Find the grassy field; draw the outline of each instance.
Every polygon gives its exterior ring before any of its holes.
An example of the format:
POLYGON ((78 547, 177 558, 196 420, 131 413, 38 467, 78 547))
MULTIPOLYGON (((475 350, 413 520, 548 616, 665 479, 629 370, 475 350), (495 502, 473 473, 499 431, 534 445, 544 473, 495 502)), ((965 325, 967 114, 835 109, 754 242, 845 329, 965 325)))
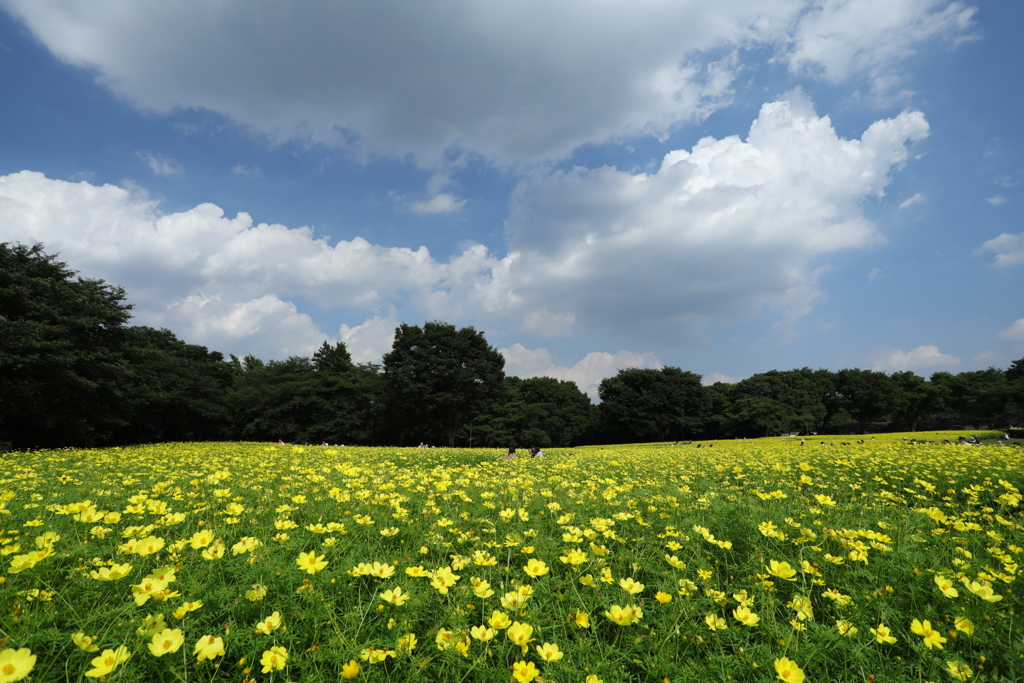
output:
POLYGON ((588 681, 1024 681, 1024 631, 1017 583, 1023 543, 1024 454, 1020 448, 941 446, 956 433, 879 436, 865 444, 774 439, 716 442, 713 448, 663 444, 553 449, 545 459, 504 461, 500 450, 295 447, 247 443, 173 444, 91 451, 68 450, 4 455, 0 483, 0 680, 221 681, 588 681))

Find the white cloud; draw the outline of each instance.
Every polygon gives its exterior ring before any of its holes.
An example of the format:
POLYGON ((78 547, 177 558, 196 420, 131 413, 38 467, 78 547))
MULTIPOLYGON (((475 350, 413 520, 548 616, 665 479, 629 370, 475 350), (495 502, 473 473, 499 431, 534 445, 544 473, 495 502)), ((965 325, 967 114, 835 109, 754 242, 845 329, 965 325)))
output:
POLYGON ((745 378, 737 378, 728 376, 718 372, 714 372, 702 377, 702 386, 709 386, 716 383, 735 384, 743 380, 745 378))
MULTIPOLYGON (((376 247, 359 237, 333 245, 315 238, 311 229, 254 223, 246 213, 228 219, 219 207, 206 203, 184 212, 165 214, 142 193, 111 185, 100 186, 51 180, 39 173, 27 171, 0 177, 0 241, 40 242, 85 275, 124 285, 139 323, 172 327, 191 342, 205 344, 227 352, 249 353, 254 343, 276 348, 271 355, 278 357, 320 345, 326 335, 318 331, 307 313, 298 311, 291 299, 300 298, 326 308, 343 306, 373 311, 390 307, 407 293, 442 287, 458 290, 461 261, 448 265, 435 261, 426 249, 376 247)), ((476 251, 471 262, 483 277, 494 260, 476 251)))
POLYGON ((262 175, 262 171, 257 167, 247 167, 243 165, 236 165, 231 168, 231 172, 236 175, 241 175, 245 176, 258 177, 262 175))
POLYGON ((466 200, 458 200, 453 195, 446 193, 441 193, 431 198, 430 200, 413 202, 410 206, 410 210, 415 213, 424 214, 430 214, 449 213, 457 211, 466 203, 466 200))
POLYGON ((1024 342, 1024 317, 1015 321, 1013 325, 1006 329, 1001 331, 997 336, 1008 340, 1024 342))
POLYGON ((654 334, 670 344, 695 338, 709 319, 753 315, 767 305, 782 313, 776 330, 785 341, 794 337, 797 321, 808 313, 822 293, 818 281, 824 270, 811 265, 813 258, 836 250, 858 248, 885 241, 860 210, 864 198, 883 194, 890 170, 907 160, 906 143, 926 137, 929 125, 918 111, 873 123, 858 141, 838 138, 828 117, 817 117, 803 97, 764 105, 747 138, 704 139, 691 149, 668 152, 656 174, 630 173, 607 167, 536 174, 518 186, 505 230, 514 262, 509 275, 516 297, 553 315, 571 315, 579 328, 647 336, 654 334))
POLYGON ((638 354, 624 350, 614 354, 603 352, 591 352, 571 367, 556 365, 549 351, 545 349, 528 349, 516 342, 509 348, 498 349, 506 360, 505 371, 506 375, 517 376, 524 379, 534 377, 552 377, 559 380, 575 382, 578 388, 596 401, 598 397, 598 386, 603 379, 614 376, 619 370, 629 368, 662 368, 661 364, 653 353, 638 354))
POLYGON ((872 369, 887 372, 953 367, 959 365, 960 359, 954 356, 941 353, 936 345, 923 345, 906 352, 901 350, 881 351, 875 354, 875 358, 872 364, 872 369))
POLYGON ((993 264, 997 267, 1006 267, 1024 264, 1024 233, 1014 235, 1012 234, 1004 233, 983 243, 977 251, 990 251, 995 252, 995 260, 993 264))
POLYGON ((825 0, 813 4, 812 9, 801 18, 792 36, 792 46, 786 56, 793 71, 808 73, 820 73, 830 81, 839 82, 855 72, 868 72, 886 91, 893 83, 892 64, 914 53, 915 44, 937 35, 950 35, 956 40, 970 37, 967 33, 976 10, 961 3, 942 0, 866 0, 859 2, 839 0, 825 0))
POLYGON ((994 196, 988 198, 985 200, 993 206, 999 206, 1009 201, 1004 197, 998 194, 994 196))
MULTIPOLYGON (((501 258, 479 244, 467 244, 445 263, 435 260, 426 248, 382 247, 357 237, 332 244, 309 228, 257 223, 245 212, 229 218, 213 203, 166 215, 140 189, 59 181, 28 171, 0 177, 0 240, 40 240, 86 274, 124 285, 141 319, 156 320, 195 315, 196 344, 236 340, 225 352, 243 346, 242 330, 265 336, 266 324, 243 325, 262 316, 305 331, 310 324, 297 318, 310 312, 279 309, 300 300, 324 309, 343 308, 379 316, 401 309, 402 315, 518 328, 540 336, 567 336, 591 329, 634 337, 664 346, 706 343, 705 330, 710 321, 752 316, 767 307, 777 315, 776 331, 782 341, 794 339, 800 322, 824 293, 819 280, 828 267, 812 262, 819 255, 884 241, 859 208, 864 198, 883 194, 889 171, 907 158, 906 142, 926 136, 929 125, 918 111, 873 123, 857 141, 838 138, 827 117, 817 117, 804 97, 764 105, 746 140, 705 138, 691 149, 669 152, 656 174, 633 174, 608 168, 557 173, 537 172, 518 186, 506 225, 509 253, 501 258), (210 311, 230 311, 239 319, 231 330, 206 323, 210 311)), ((301 332, 296 345, 309 344, 312 332, 301 332)))
POLYGON ((414 157, 429 164, 441 163, 446 149, 470 149, 503 163, 565 156, 579 145, 640 134, 664 135, 677 123, 700 119, 730 101, 733 79, 742 69, 738 49, 773 48, 795 71, 821 74, 833 81, 861 72, 883 80, 895 60, 912 53, 916 44, 937 36, 959 38, 968 31, 972 9, 938 0, 726 0, 698 3, 645 0, 597 3, 580 0, 489 2, 458 0, 442 3, 313 1, 283 4, 275 0, 179 0, 162 3, 125 3, 121 0, 0 0, 60 59, 96 71, 98 82, 140 108, 165 113, 183 109, 210 109, 277 139, 298 138, 352 146, 364 153, 414 157))
POLYGON ((900 203, 899 208, 902 210, 914 205, 921 203, 925 201, 925 197, 919 193, 915 193, 913 196, 907 199, 900 203))
POLYGON ((139 158, 146 162, 155 176, 169 176, 182 175, 184 171, 180 165, 161 155, 145 152, 137 152, 139 158))
POLYGON ((880 269, 875 267, 868 272, 867 277, 868 281, 872 282, 876 279, 882 276, 882 273, 880 269))
POLYGON ((384 354, 391 351, 394 339, 395 331, 401 323, 393 313, 387 317, 375 316, 354 327, 342 324, 339 330, 340 340, 344 342, 353 360, 358 363, 380 363, 384 354))
POLYGON ((238 356, 250 353, 258 357, 310 356, 326 337, 307 314, 298 312, 295 305, 270 294, 246 301, 227 301, 218 296, 210 297, 193 294, 173 302, 164 311, 144 310, 136 313, 136 322, 156 327, 167 327, 190 342, 198 341, 214 350, 239 349, 238 356))

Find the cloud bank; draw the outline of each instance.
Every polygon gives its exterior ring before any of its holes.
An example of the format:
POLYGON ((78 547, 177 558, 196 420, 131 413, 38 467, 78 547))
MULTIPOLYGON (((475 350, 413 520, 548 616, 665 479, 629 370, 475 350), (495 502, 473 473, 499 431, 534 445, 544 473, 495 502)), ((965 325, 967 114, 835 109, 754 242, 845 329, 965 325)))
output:
POLYGON ((470 149, 502 164, 563 157, 579 146, 637 135, 663 135, 679 123, 699 120, 731 101, 733 82, 743 70, 743 50, 768 49, 794 73, 837 81, 862 73, 882 88, 898 79, 893 70, 924 41, 938 37, 960 40, 969 35, 973 10, 959 2, 929 0, 720 0, 711 4, 658 0, 594 3, 583 0, 414 3, 385 0, 367 3, 308 0, 298 4, 266 0, 180 0, 168 3, 125 3, 119 0, 0 0, 57 58, 95 71, 99 83, 139 108, 165 113, 186 109, 214 110, 274 140, 299 139, 351 147, 359 153, 416 158, 424 164, 436 164, 448 149, 470 149))
POLYGON ((631 173, 608 167, 560 172, 536 172, 516 187, 506 226, 506 255, 471 242, 445 263, 434 258, 425 247, 382 247, 359 237, 331 242, 307 228, 254 222, 246 212, 229 218, 214 204, 202 204, 188 211, 167 213, 136 189, 53 180, 31 170, 0 177, 0 240, 40 241, 85 274, 125 286, 140 323, 171 328, 188 340, 226 351, 257 349, 274 357, 309 351, 328 336, 365 343, 355 356, 364 359, 390 338, 380 321, 441 319, 488 328, 515 329, 541 337, 566 337, 590 331, 653 340, 664 348, 701 342, 711 322, 752 317, 766 308, 774 312, 779 339, 788 339, 822 294, 820 280, 827 267, 815 261, 834 251, 867 247, 885 240, 861 211, 862 201, 882 195, 891 171, 908 159, 908 144, 927 135, 929 126, 921 112, 911 111, 872 124, 859 139, 846 140, 797 93, 790 99, 765 104, 745 140, 704 138, 689 150, 670 151, 655 174, 631 173), (354 325, 325 336, 312 319, 317 310, 340 310, 354 325))

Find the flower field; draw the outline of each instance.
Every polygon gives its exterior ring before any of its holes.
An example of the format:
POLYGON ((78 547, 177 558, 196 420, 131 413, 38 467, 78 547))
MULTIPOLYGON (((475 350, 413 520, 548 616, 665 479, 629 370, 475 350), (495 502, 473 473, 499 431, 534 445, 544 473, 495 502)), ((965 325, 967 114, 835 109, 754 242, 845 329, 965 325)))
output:
POLYGON ((955 434, 882 435, 864 444, 830 445, 790 438, 719 442, 712 447, 648 445, 554 449, 543 459, 506 461, 495 450, 296 447, 247 443, 169 444, 120 449, 6 454, 0 478, 0 681, 340 681, 522 681, 587 683, 629 681, 1024 681, 1024 618, 1017 579, 1024 551, 1024 454, 1019 448, 940 445, 955 434))

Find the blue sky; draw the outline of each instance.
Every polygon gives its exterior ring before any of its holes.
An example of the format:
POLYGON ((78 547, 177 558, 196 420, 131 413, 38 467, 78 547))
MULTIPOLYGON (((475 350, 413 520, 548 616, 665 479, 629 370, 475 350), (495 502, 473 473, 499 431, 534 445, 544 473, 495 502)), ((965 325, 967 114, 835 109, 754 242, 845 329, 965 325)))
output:
POLYGON ((186 0, 162 5, 105 0, 0 0, 0 241, 42 242, 83 274, 124 286, 138 323, 172 329, 180 338, 228 353, 274 358, 309 354, 324 340, 344 340, 359 361, 379 362, 397 325, 437 319, 478 328, 505 356, 509 374, 568 378, 593 395, 600 380, 625 367, 679 366, 712 380, 734 380, 772 369, 857 367, 930 373, 1005 366, 1024 355, 1024 134, 1024 58, 1016 32, 1024 21, 1021 3, 929 0, 724 0, 717 2, 393 2, 186 0))

